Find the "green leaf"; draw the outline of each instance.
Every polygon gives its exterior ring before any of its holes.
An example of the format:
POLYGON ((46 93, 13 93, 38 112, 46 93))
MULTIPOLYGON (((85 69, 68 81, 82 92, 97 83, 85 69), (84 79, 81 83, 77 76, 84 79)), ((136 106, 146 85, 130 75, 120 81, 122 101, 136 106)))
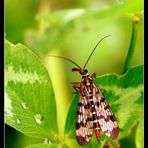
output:
POLYGON ((71 138, 75 138, 75 131, 76 117, 77 108, 78 98, 79 95, 77 93, 73 98, 71 104, 67 117, 66 121, 65 130, 65 135, 66 133, 68 137, 71 138))
MULTIPOLYGON (((139 65, 131 68, 127 71, 127 73, 121 76, 118 76, 114 74, 109 74, 102 76, 96 78, 95 81, 97 85, 101 88, 105 90, 104 95, 106 99, 114 113, 117 119, 117 121, 119 125, 120 130, 118 138, 120 139, 128 135, 129 134, 132 127, 141 120, 141 115, 143 112, 143 65, 139 65)), ((74 138, 75 136, 75 123, 77 107, 78 98, 78 94, 76 95, 75 95, 70 106, 70 107, 67 118, 65 128, 65 135, 66 133, 69 138, 74 138)))
POLYGON ((143 113, 143 65, 138 65, 140 66, 131 67, 133 68, 129 69, 127 73, 119 77, 113 74, 106 76, 99 77, 96 81, 97 84, 104 89, 105 89, 105 94, 104 94, 107 101, 110 102, 110 105, 115 114, 116 117, 119 124, 119 128, 121 129, 120 133, 118 137, 119 139, 123 138, 129 134, 132 127, 138 123, 143 113))
POLYGON ((56 141, 57 139, 58 128, 57 125, 57 118, 56 105, 55 98, 50 78, 46 69, 41 61, 39 57, 38 57, 30 50, 26 47, 21 44, 14 45, 9 42, 5 39, 5 66, 4 64, 5 72, 5 123, 13 127, 17 130, 21 132, 26 135, 37 138, 43 138, 41 139, 47 138, 51 141, 56 141))

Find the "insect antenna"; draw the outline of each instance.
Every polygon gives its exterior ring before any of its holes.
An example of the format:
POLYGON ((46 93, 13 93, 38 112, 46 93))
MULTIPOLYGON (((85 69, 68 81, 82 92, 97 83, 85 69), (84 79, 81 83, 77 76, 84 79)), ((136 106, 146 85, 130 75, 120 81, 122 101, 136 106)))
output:
POLYGON ((86 66, 92 55, 101 41, 106 38, 112 35, 108 35, 104 37, 100 40, 99 41, 96 45, 91 53, 88 58, 83 68, 83 70, 86 66))
POLYGON ((64 59, 72 63, 81 69, 81 68, 78 64, 71 60, 67 58, 62 56, 50 55, 48 56, 58 58, 63 59, 64 59))

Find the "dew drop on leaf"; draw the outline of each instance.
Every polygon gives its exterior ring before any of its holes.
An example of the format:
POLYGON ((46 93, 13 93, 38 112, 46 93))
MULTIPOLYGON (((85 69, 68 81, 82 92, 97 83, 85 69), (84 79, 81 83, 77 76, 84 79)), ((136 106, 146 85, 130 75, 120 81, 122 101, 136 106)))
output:
POLYGON ((17 124, 21 124, 20 118, 19 120, 17 117, 16 122, 17 124))
POLYGON ((47 138, 45 138, 44 143, 45 144, 51 144, 50 140, 47 138))
POLYGON ((41 124, 42 118, 41 114, 37 114, 34 116, 36 123, 41 124))

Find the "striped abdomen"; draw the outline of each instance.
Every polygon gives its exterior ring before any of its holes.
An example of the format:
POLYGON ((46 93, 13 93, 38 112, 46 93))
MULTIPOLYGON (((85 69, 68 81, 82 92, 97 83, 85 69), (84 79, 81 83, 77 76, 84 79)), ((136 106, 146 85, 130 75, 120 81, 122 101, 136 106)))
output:
POLYGON ((97 112, 95 108, 96 103, 98 106, 99 102, 94 103, 96 102, 94 102, 94 97, 97 95, 94 95, 94 88, 93 86, 94 82, 92 78, 91 77, 87 77, 84 79, 82 79, 82 83, 84 84, 84 93, 86 93, 88 97, 87 99, 89 100, 87 100, 89 103, 89 108, 92 115, 93 124, 93 128, 96 134, 97 139, 100 140, 100 126, 98 121, 97 112))

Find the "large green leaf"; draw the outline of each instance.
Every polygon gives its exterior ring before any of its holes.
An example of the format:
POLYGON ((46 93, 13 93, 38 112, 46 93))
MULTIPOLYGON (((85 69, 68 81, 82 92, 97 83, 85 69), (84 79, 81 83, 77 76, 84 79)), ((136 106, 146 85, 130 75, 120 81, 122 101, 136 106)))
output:
POLYGON ((141 119, 141 115, 143 115, 143 69, 143 65, 139 65, 141 66, 136 66, 129 69, 127 73, 119 77, 118 77, 115 75, 111 75, 106 79, 105 77, 107 76, 103 76, 96 80, 96 82, 99 86, 104 88, 106 91, 105 95, 106 99, 110 102, 111 107, 115 113, 116 116, 119 123, 119 126, 121 130, 119 135, 118 137, 119 139, 124 137, 128 135, 130 132, 131 128, 135 126, 141 119))
MULTIPOLYGON (((97 85, 101 88, 105 90, 104 95, 107 101, 109 102, 110 106, 114 113, 117 119, 118 125, 119 123, 120 132, 118 138, 119 139, 123 138, 129 134, 131 129, 141 120, 143 120, 143 69, 143 65, 138 65, 140 66, 131 67, 133 68, 129 69, 127 73, 121 76, 118 76, 114 74, 109 74, 102 76, 96 78, 95 81, 97 85)), ((75 95, 70 106, 70 107, 67 118, 65 128, 65 135, 66 133, 69 138, 75 138, 75 123, 77 107, 78 98, 78 94, 76 95, 75 95)), ((104 137, 102 133, 103 138, 100 138, 103 140, 104 137)))
POLYGON ((57 138, 58 129, 57 124, 57 118, 56 105, 55 98, 50 78, 46 69, 41 61, 39 57, 38 57, 30 50, 21 44, 14 45, 9 42, 5 39, 5 123, 13 127, 24 134, 30 136, 43 139, 46 138, 50 139, 50 141, 55 141, 57 138))

